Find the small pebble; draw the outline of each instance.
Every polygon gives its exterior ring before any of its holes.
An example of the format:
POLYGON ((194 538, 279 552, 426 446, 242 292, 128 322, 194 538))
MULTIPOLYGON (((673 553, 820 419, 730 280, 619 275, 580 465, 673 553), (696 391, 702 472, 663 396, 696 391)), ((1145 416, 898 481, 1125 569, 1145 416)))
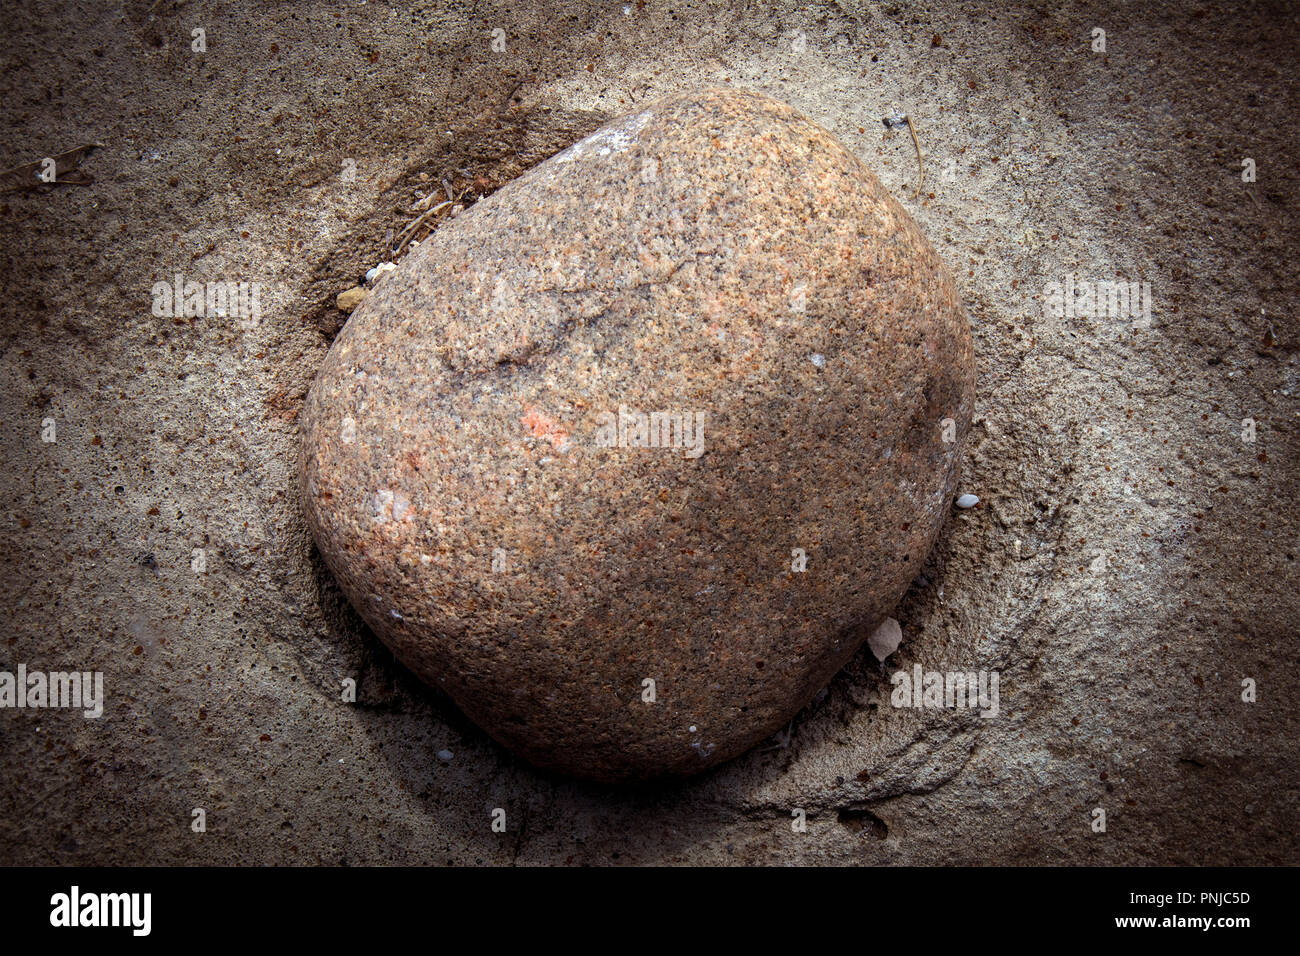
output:
POLYGON ((438 752, 437 757, 442 763, 449 763, 453 758, 453 752, 446 749, 444 749, 438 752))
POLYGON ((811 362, 818 368, 824 368, 826 363, 825 357, 820 353, 814 353, 810 356, 811 362))
POLYGON ((956 504, 958 508, 968 509, 974 507, 979 503, 980 499, 975 495, 967 493, 960 496, 956 499, 956 504))
POLYGON ((878 661, 883 661, 889 656, 896 651, 902 640, 902 633, 900 623, 895 619, 891 617, 885 619, 876 630, 868 639, 868 645, 878 661))
POLYGON ((336 305, 339 310, 344 312, 351 313, 361 302, 365 297, 367 293, 366 289, 360 286, 356 286, 339 294, 336 299, 336 305))

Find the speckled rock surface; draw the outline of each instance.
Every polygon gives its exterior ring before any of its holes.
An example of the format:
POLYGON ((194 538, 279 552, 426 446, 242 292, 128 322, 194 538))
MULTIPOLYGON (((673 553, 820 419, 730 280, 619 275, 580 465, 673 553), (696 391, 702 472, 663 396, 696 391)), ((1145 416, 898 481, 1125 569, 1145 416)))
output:
POLYGON ((973 349, 952 280, 912 221, 865 167, 822 129, 774 99, 730 90, 710 90, 659 100, 605 127, 525 174, 435 233, 364 300, 331 348, 301 416, 303 487, 308 520, 324 559, 357 610, 406 666, 446 690, 467 714, 500 741, 540 766, 609 781, 694 773, 740 753, 782 726, 839 670, 914 579, 948 511, 974 394, 973 349), (658 432, 656 412, 675 426, 658 432))

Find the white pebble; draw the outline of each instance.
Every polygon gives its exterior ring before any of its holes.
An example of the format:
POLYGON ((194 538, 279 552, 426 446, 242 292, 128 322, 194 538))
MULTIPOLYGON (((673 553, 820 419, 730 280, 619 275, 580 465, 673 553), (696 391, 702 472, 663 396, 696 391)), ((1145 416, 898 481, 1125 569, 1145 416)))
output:
POLYGON ((872 635, 868 639, 868 645, 878 661, 883 661, 890 655, 896 651, 902 640, 901 626, 897 620, 891 617, 884 620, 872 635))
POLYGON ((967 509, 974 507, 979 503, 980 499, 975 495, 967 493, 958 497, 956 501, 956 506, 960 508, 967 509))
POLYGON ((825 367, 826 361, 824 356, 820 353, 813 353, 810 357, 813 364, 820 369, 825 367))
POLYGON ((438 752, 437 757, 439 760, 445 763, 449 763, 453 758, 453 752, 446 749, 444 749, 438 752))
POLYGON ((372 285, 385 274, 396 269, 396 264, 391 262, 382 262, 366 272, 365 280, 368 285, 372 285))

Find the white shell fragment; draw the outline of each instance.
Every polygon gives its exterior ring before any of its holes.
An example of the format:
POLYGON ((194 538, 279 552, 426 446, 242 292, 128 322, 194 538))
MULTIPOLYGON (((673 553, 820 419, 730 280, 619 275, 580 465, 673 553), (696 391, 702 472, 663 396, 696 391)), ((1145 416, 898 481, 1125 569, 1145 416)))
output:
POLYGON ((372 286, 376 283, 378 279, 388 272, 392 271, 396 269, 396 264, 391 262, 381 262, 376 266, 367 271, 365 278, 366 283, 372 286))
POLYGON ((883 661, 898 649, 902 639, 901 626, 897 620, 891 617, 885 619, 868 639, 868 646, 879 661, 883 661))
POLYGON ((979 503, 980 499, 975 495, 967 493, 960 496, 956 499, 956 506, 960 508, 966 509, 974 507, 979 503))

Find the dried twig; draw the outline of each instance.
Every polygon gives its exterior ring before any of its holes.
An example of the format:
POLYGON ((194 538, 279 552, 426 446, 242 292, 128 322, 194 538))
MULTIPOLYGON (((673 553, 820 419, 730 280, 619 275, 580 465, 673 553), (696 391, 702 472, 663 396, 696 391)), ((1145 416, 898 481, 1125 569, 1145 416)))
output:
POLYGON ((410 236, 429 219, 444 209, 452 205, 452 201, 448 200, 438 204, 422 214, 410 223, 403 231, 394 245, 390 247, 390 251, 395 254, 399 250, 403 248, 410 236))

